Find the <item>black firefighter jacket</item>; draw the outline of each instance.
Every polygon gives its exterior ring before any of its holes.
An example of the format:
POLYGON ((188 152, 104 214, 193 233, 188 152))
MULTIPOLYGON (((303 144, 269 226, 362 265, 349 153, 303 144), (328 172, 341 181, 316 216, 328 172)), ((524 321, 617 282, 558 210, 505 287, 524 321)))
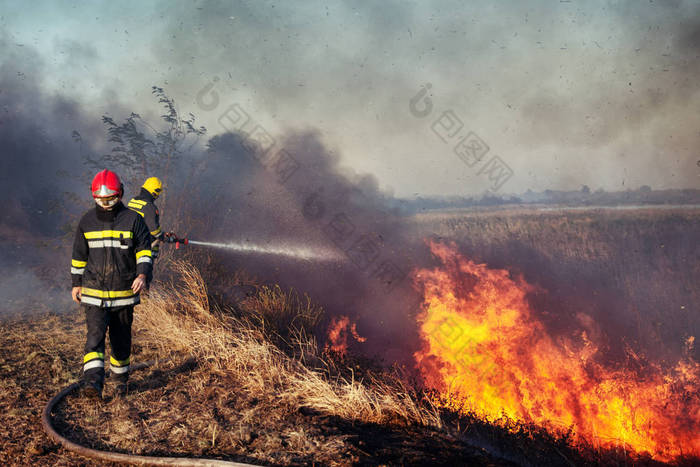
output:
POLYGON ((150 232, 151 238, 152 253, 153 259, 157 258, 159 250, 158 244, 153 244, 156 239, 162 240, 164 235, 160 226, 159 211, 155 204, 153 196, 142 187, 140 193, 128 202, 128 208, 133 210, 141 216, 150 232))
POLYGON ((99 207, 90 210, 80 220, 77 230, 73 248, 71 274, 73 287, 82 286, 81 303, 91 305, 112 308, 139 304, 139 296, 133 293, 130 286, 138 274, 150 274, 152 263, 150 245, 150 234, 142 217, 119 202, 112 210, 107 211, 99 207))

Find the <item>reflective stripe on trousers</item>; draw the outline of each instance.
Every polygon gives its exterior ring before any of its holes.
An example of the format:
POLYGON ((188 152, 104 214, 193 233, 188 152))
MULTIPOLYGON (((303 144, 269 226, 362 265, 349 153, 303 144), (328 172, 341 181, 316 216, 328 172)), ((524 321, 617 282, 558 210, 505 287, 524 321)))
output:
POLYGON ((88 353, 84 355, 83 362, 84 360, 83 371, 86 372, 91 369, 98 368, 104 368, 104 352, 98 352, 94 351, 88 353))
POLYGON ((114 309, 89 305, 83 303, 81 307, 85 312, 87 331, 87 336, 85 348, 85 361, 83 378, 88 381, 92 381, 102 383, 105 375, 104 357, 106 334, 109 331, 109 339, 111 348, 110 369, 116 381, 125 381, 128 377, 131 349, 131 327, 133 320, 133 305, 114 309), (88 363, 92 363, 88 369, 88 363))
POLYGON ((126 358, 125 360, 118 360, 111 356, 110 357, 110 371, 115 374, 121 374, 128 373, 129 370, 130 358, 126 358))

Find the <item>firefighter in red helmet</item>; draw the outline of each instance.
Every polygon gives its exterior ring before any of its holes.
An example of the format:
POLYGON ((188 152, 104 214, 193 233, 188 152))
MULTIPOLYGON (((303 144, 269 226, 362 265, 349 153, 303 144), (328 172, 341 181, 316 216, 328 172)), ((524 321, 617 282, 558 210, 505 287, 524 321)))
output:
POLYGON ((122 205, 123 186, 117 174, 105 169, 94 177, 91 188, 96 207, 86 212, 78 224, 73 249, 71 269, 73 300, 80 303, 86 317, 87 336, 83 361, 82 388, 85 395, 101 398, 105 375, 105 335, 109 331, 111 351, 110 360, 110 370, 116 382, 115 393, 119 396, 126 396, 131 347, 131 328, 134 306, 139 303, 139 295, 146 285, 146 277, 150 274, 152 265, 149 230, 140 215, 122 205))

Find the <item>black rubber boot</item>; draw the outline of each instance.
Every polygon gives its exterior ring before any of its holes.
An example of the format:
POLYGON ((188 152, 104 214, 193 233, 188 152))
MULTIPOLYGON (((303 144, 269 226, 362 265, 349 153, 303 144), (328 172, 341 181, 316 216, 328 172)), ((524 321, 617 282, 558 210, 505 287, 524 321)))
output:
POLYGON ((85 397, 98 399, 102 399, 102 394, 103 386, 100 382, 96 381, 83 381, 81 388, 82 394, 85 397))

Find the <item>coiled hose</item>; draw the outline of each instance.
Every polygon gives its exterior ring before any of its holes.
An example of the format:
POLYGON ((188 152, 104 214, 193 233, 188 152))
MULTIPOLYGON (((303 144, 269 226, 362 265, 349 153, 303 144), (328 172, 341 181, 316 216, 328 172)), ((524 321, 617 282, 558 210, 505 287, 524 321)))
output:
MULTIPOLYGON (((57 432, 53 426, 51 414, 55 406, 67 395, 79 388, 80 383, 76 382, 66 387, 49 400, 42 413, 42 426, 44 430, 51 439, 68 450, 89 458, 135 465, 180 466, 223 466, 256 467, 252 464, 248 464, 210 459, 144 456, 97 450, 74 443, 57 432)), ((132 370, 147 368, 156 362, 151 361, 133 365, 132 370)))

